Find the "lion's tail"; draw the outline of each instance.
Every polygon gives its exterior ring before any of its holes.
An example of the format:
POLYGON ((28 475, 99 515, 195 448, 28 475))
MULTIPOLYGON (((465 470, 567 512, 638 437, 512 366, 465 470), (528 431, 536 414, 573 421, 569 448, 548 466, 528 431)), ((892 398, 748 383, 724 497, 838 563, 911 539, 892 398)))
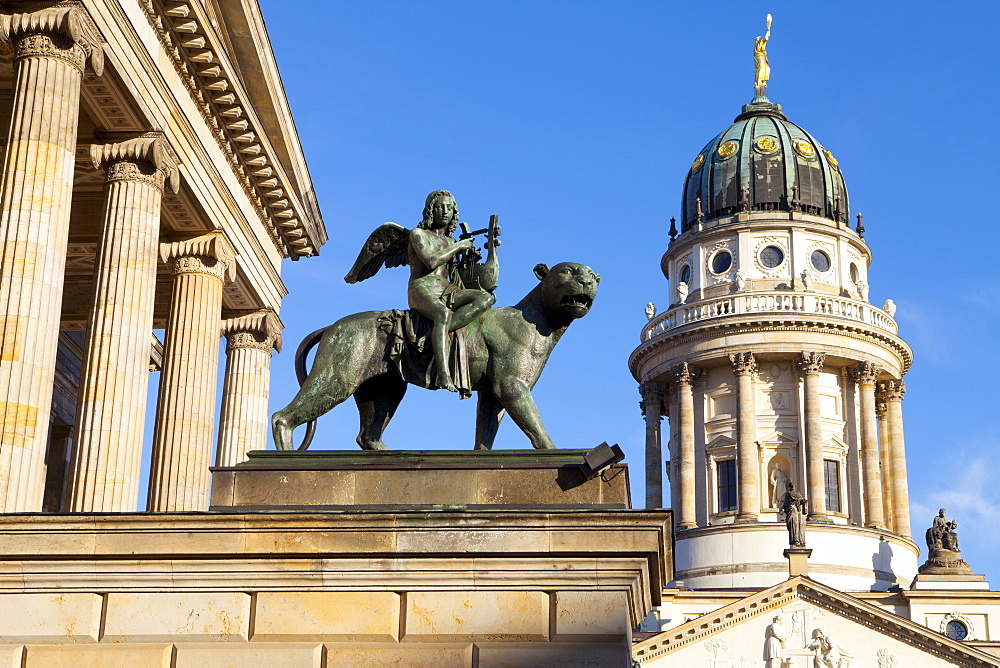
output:
MULTIPOLYGON (((295 356, 294 365, 297 379, 301 388, 304 383, 308 375, 308 371, 306 367, 306 360, 309 353, 319 342, 328 327, 324 327, 306 336, 302 341, 298 347, 295 356)), ((306 450, 310 444, 315 434, 316 424, 316 418, 307 422, 306 431, 302 443, 298 446, 297 450, 306 450)))

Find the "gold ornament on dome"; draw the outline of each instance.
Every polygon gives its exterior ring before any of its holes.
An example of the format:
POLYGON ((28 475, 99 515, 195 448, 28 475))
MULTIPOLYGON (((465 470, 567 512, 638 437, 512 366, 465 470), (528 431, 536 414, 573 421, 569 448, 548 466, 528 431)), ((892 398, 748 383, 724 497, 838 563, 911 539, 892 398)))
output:
POLYGON ((777 140, 771 136, 761 136, 755 143, 757 149, 763 153, 769 153, 774 151, 778 147, 777 140))
POLYGON ((830 165, 837 167, 839 163, 837 159, 833 155, 830 151, 825 151, 826 158, 830 165))
POLYGON ((795 149, 802 155, 806 157, 813 157, 815 154, 815 149, 812 144, 807 141, 803 140, 797 140, 794 145, 795 149))
POLYGON ((720 157, 724 159, 730 157, 736 153, 738 149, 738 144, 733 141, 727 141, 718 147, 717 152, 720 157))
POLYGON ((690 170, 692 173, 698 171, 702 166, 705 160, 704 154, 699 154, 695 159, 692 164, 690 170))

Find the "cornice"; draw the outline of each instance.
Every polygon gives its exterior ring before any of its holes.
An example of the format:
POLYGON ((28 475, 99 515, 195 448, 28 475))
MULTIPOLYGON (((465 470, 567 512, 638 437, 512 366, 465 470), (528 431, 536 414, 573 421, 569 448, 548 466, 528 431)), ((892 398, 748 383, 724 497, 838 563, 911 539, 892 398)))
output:
POLYGON ((194 102, 198 108, 278 249, 288 258, 297 259, 318 254, 317 250, 326 240, 321 221, 314 221, 292 186, 263 130, 249 97, 199 3, 193 0, 140 0, 140 6, 194 102))
POLYGON ((664 656, 747 620, 767 613, 797 600, 805 601, 913 647, 961 666, 993 666, 995 658, 981 651, 962 644, 916 623, 819 583, 800 576, 746 597, 633 645, 633 655, 642 664, 664 656))
POLYGON ((895 353, 903 362, 901 373, 905 375, 912 363, 912 353, 902 340, 886 332, 881 332, 862 323, 841 320, 833 321, 820 320, 814 317, 797 321, 787 317, 768 319, 756 317, 753 322, 746 322, 744 313, 729 317, 720 317, 699 321, 662 333, 643 343, 632 352, 628 361, 628 367, 637 381, 643 381, 635 374, 645 360, 667 347, 677 345, 679 341, 690 342, 727 336, 739 333, 770 332, 801 332, 804 328, 820 333, 833 333, 851 339, 873 342, 895 353))

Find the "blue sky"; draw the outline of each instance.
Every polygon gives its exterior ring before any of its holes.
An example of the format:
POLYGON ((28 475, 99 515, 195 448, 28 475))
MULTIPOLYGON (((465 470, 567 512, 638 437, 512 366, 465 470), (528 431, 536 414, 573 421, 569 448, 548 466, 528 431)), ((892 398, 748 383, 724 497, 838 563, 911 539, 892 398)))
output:
MULTIPOLYGON (((931 2, 708 2, 570 1, 440 2, 260 0, 331 239, 318 258, 284 265, 283 277, 291 293, 282 306, 287 351, 273 360, 272 411, 295 394, 292 353, 303 335, 355 311, 405 306, 406 269, 385 270, 365 283, 347 286, 342 279, 370 231, 385 221, 414 226, 427 193, 440 187, 454 192, 464 219, 479 228, 499 213, 503 230, 499 304, 513 304, 534 285, 533 265, 571 260, 587 263, 604 276, 595 306, 560 342, 534 393, 550 433, 559 447, 586 448, 605 441, 622 444, 632 466, 632 496, 641 506, 643 424, 626 358, 637 345, 646 301, 667 306, 666 282, 658 269, 686 170, 705 142, 728 126, 752 95, 752 44, 768 12, 773 14, 768 96, 837 156, 848 184, 853 212, 862 212, 874 258, 869 277, 872 304, 895 299, 901 334, 915 350, 904 405, 913 527, 922 546, 922 532, 942 505, 959 521, 963 557, 1000 587, 1000 486, 993 471, 1000 447, 1000 392, 997 388, 998 269, 988 256, 1000 243, 1000 228, 994 219, 1000 180, 997 138, 1000 77, 993 26, 1000 22, 1000 2, 962 3, 950 12, 931 2)), ((412 388, 385 437, 389 447, 407 449, 469 448, 472 444, 475 402, 412 388)), ((351 401, 321 419, 315 448, 353 449, 358 417, 351 401)), ((504 422, 496 448, 531 447, 515 425, 504 422)))

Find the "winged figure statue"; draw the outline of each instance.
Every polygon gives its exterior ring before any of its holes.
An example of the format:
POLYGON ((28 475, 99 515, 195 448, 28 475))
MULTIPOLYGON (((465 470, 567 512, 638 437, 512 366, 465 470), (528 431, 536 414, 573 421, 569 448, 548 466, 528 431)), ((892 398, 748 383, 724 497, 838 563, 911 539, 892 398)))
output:
POLYGON ((372 232, 345 278, 347 283, 357 283, 375 275, 381 267, 409 265, 408 306, 432 322, 430 339, 436 371, 435 386, 458 392, 448 358, 448 334, 464 327, 492 307, 499 267, 495 249, 499 245, 497 217, 493 215, 488 229, 475 232, 466 231, 457 242, 453 237, 459 216, 457 205, 451 193, 445 190, 435 190, 426 199, 421 222, 412 231, 393 223, 385 223, 372 232), (481 256, 474 244, 473 236, 487 232, 487 258, 484 264, 477 263, 481 256))

